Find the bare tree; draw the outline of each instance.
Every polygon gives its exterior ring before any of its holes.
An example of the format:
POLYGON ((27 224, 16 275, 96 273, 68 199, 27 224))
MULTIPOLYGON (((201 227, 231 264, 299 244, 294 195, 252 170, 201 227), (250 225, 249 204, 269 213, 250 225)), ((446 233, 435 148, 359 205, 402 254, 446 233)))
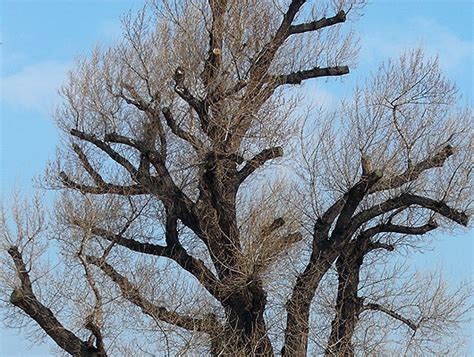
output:
POLYGON ((450 291, 439 278, 428 276, 433 288, 418 290, 427 280, 411 279, 405 286, 388 273, 399 249, 423 248, 427 233, 442 228, 452 231, 457 225, 467 226, 472 207, 472 112, 459 106, 455 87, 442 76, 435 60, 425 58, 421 51, 410 52, 381 66, 371 80, 335 111, 303 116, 301 97, 293 87, 314 78, 346 75, 357 54, 357 43, 345 23, 350 16, 356 17, 365 3, 360 0, 321 1, 312 6, 301 0, 277 1, 176 0, 148 3, 137 16, 124 18, 124 41, 108 49, 95 49, 91 56, 80 59, 62 90, 64 100, 55 117, 65 136, 56 161, 48 167, 45 183, 60 192, 51 218, 47 221, 38 199, 31 205, 19 202, 13 212, 13 228, 9 228, 7 215, 2 213, 2 243, 6 253, 2 283, 8 320, 16 327, 33 320, 65 352, 77 356, 179 354, 304 356, 308 353, 347 356, 359 353, 439 351, 430 337, 453 334, 466 315, 468 288, 450 291), (401 323, 409 333, 398 333, 401 323))

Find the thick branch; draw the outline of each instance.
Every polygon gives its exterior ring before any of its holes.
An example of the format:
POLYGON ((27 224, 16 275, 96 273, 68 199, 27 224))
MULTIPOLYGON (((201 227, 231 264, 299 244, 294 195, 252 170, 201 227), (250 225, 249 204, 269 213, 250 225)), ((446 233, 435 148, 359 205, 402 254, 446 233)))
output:
POLYGON ((73 149, 76 153, 84 168, 98 186, 103 186, 107 184, 105 182, 99 173, 93 168, 84 152, 82 150, 78 145, 73 143, 72 145, 73 149))
MULTIPOLYGON (((205 265, 202 261, 191 256, 187 252, 183 247, 178 244, 171 246, 164 246, 148 243, 144 243, 115 234, 99 227, 91 227, 87 226, 91 233, 119 245, 140 253, 164 257, 174 260, 177 263, 184 269, 193 275, 217 300, 221 301, 223 296, 218 287, 219 283, 217 279, 214 275, 205 265)), ((85 227, 85 223, 77 220, 71 223, 79 227, 85 227)))
POLYGON ((434 200, 430 198, 409 194, 403 194, 399 196, 388 200, 382 203, 356 214, 352 220, 350 231, 354 231, 364 223, 378 216, 396 209, 413 205, 417 205, 437 213, 452 221, 464 226, 467 226, 469 218, 465 213, 452 208, 443 202, 434 200))
POLYGON ((374 303, 364 304, 364 310, 368 310, 379 311, 384 313, 395 319, 400 321, 407 325, 408 327, 414 331, 415 331, 419 328, 418 327, 415 323, 399 314, 393 310, 390 309, 378 304, 374 303))
POLYGON ((288 30, 289 35, 298 34, 308 32, 316 31, 321 29, 327 27, 340 23, 345 22, 346 20, 346 13, 341 9, 335 16, 327 18, 321 18, 321 19, 305 23, 298 24, 290 26, 288 30))
POLYGON ((390 223, 380 224, 368 229, 361 233, 360 237, 366 238, 370 238, 379 233, 396 233, 410 235, 422 235, 427 233, 439 227, 436 221, 430 221, 426 224, 421 226, 415 227, 409 226, 395 225, 390 223))
POLYGON ((238 173, 238 184, 240 184, 250 175, 256 170, 260 167, 264 165, 267 161, 283 156, 283 149, 280 147, 275 147, 266 149, 261 152, 251 159, 246 164, 238 173))
POLYGON ((106 183, 96 186, 91 186, 78 183, 69 178, 69 177, 65 172, 61 171, 59 175, 63 183, 66 187, 78 190, 82 193, 99 194, 113 194, 125 196, 148 194, 149 192, 141 187, 140 185, 129 185, 125 186, 106 183))
POLYGON ((138 141, 122 135, 115 133, 108 133, 104 135, 104 141, 107 142, 117 143, 126 145, 135 148, 140 151, 143 150, 143 144, 138 141))
POLYGON ((87 262, 96 266, 99 268, 117 284, 124 298, 140 308, 146 314, 153 318, 191 331, 204 332, 210 333, 214 332, 217 324, 215 317, 208 317, 203 319, 184 316, 160 306, 155 305, 141 295, 139 290, 125 277, 120 274, 110 265, 103 260, 90 256, 86 257, 87 262))
POLYGON ((423 172, 436 167, 442 167, 447 159, 455 153, 455 149, 450 145, 447 145, 438 152, 432 156, 411 166, 403 173, 399 175, 391 177, 387 177, 379 181, 370 191, 370 193, 376 192, 389 189, 397 188, 409 182, 416 180, 423 172))
POLYGON ((341 210, 333 231, 331 237, 334 241, 338 241, 343 236, 347 226, 350 224, 352 216, 370 188, 380 180, 383 174, 377 170, 365 175, 363 175, 359 182, 352 187, 347 194, 344 205, 341 210))
POLYGON ((193 135, 187 131, 182 129, 175 120, 172 114, 170 109, 167 107, 162 108, 162 112, 168 126, 175 135, 191 144, 196 151, 202 151, 205 145, 197 138, 193 135))
POLYGON ((184 84, 185 76, 185 71, 183 67, 178 67, 175 71, 173 78, 175 81, 175 91, 190 107, 194 109, 200 119, 203 130, 207 133, 208 121, 208 117, 207 113, 208 109, 206 103, 192 95, 188 89, 184 84))
POLYGON ((40 326, 62 349, 75 356, 104 357, 104 353, 99 352, 99 350, 83 341, 70 331, 63 326, 56 318, 51 310, 39 302, 33 291, 31 281, 25 264, 22 255, 17 247, 12 246, 7 251, 13 260, 17 275, 20 281, 20 287, 15 289, 12 293, 10 299, 11 303, 21 309, 29 316, 40 325, 40 326))
POLYGON ((212 23, 209 35, 209 42, 208 57, 205 63, 202 78, 207 87, 215 78, 218 72, 222 62, 222 49, 224 30, 224 17, 227 6, 227 0, 209 0, 209 4, 212 12, 212 23))
POLYGON ((255 80, 260 77, 261 73, 266 72, 273 60, 276 53, 289 35, 289 29, 292 23, 300 9, 306 1, 304 0, 292 0, 286 12, 278 29, 272 39, 259 53, 249 71, 251 81, 255 80))
POLYGON ((88 134, 75 129, 71 129, 70 134, 80 139, 91 143, 109 155, 110 159, 111 158, 122 166, 130 173, 133 178, 137 178, 136 177, 138 173, 135 167, 126 159, 114 150, 108 145, 104 142, 98 139, 93 135, 88 134))
POLYGON ((306 22, 301 24, 293 25, 288 29, 288 33, 291 35, 307 32, 316 31, 320 30, 323 28, 338 24, 346 21, 346 13, 342 10, 332 17, 324 17, 321 19, 309 22, 306 22))
POLYGON ((344 75, 349 73, 349 69, 348 66, 337 66, 333 67, 315 67, 308 70, 304 70, 284 75, 274 77, 270 77, 269 81, 274 82, 278 85, 293 84, 301 84, 305 80, 312 78, 332 76, 339 76, 344 75))

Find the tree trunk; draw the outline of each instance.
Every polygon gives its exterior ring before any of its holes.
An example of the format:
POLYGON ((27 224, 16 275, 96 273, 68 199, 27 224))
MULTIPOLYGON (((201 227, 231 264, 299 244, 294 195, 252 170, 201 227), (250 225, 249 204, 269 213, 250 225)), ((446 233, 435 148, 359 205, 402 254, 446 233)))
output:
POLYGON ((286 357, 293 356, 306 356, 308 344, 309 324, 310 307, 316 290, 321 280, 330 268, 337 256, 330 248, 322 249, 317 259, 312 257, 310 262, 303 273, 298 277, 292 295, 288 301, 287 306, 287 327, 285 331, 285 341, 282 350, 282 356, 286 357))
POLYGON ((215 356, 274 356, 273 348, 267 333, 267 329, 264 319, 264 313, 266 305, 266 294, 259 280, 249 281, 245 288, 231 294, 225 302, 225 306, 227 317, 227 323, 225 335, 217 337, 213 342, 212 351, 215 356))
POLYGON ((353 244, 348 246, 346 252, 337 259, 336 266, 339 277, 337 299, 335 309, 335 316, 332 322, 331 332, 325 354, 328 356, 339 356, 350 357, 354 356, 354 348, 351 341, 355 330, 358 319, 363 307, 363 300, 358 295, 359 275, 365 252, 360 246, 353 244))

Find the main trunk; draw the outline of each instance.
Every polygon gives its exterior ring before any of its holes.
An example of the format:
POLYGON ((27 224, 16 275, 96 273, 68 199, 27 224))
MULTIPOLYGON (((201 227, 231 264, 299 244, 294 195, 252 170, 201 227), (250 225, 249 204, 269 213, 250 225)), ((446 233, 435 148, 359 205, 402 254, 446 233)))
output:
POLYGON ((251 279, 245 287, 231 294, 225 302, 225 306, 227 319, 225 335, 219 336, 213 340, 212 350, 214 356, 273 356, 273 349, 267 331, 264 319, 264 313, 266 305, 266 294, 259 280, 253 281, 251 279))

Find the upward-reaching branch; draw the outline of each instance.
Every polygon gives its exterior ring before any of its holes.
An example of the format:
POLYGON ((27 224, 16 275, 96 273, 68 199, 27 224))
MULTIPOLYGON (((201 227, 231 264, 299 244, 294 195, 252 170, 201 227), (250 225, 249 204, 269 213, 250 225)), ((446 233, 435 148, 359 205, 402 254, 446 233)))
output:
POLYGON ((51 310, 42 304, 37 298, 33 291, 32 284, 25 264, 21 253, 16 246, 12 246, 7 251, 14 263, 17 276, 20 281, 20 286, 13 291, 10 298, 11 303, 21 309, 35 321, 60 347, 69 353, 74 356, 89 357, 106 357, 106 353, 104 349, 95 347, 82 340, 69 330, 64 327, 57 319, 51 310))
POLYGON ((262 151, 247 162, 245 166, 238 172, 237 176, 237 184, 239 185, 249 176, 256 170, 260 167, 264 165, 267 161, 283 156, 283 149, 280 147, 271 147, 273 148, 266 149, 262 151))
POLYGON ((262 76, 262 74, 266 73, 273 60, 275 55, 290 33, 289 32, 290 27, 300 9, 306 1, 304 0, 292 0, 285 14, 279 27, 269 43, 267 43, 257 55, 249 71, 249 82, 258 81, 262 76))
MULTIPOLYGON (((210 86, 215 79, 221 66, 222 60, 222 50, 225 27, 224 19, 228 0, 209 0, 212 16, 212 23, 209 35, 209 42, 208 57, 205 63, 203 72, 201 76, 205 85, 210 86)), ((209 88, 210 90, 208 94, 210 98, 214 97, 214 90, 209 88)))
POLYGON ((443 166, 446 160, 455 153, 455 149, 450 145, 446 145, 433 155, 424 160, 409 166, 406 171, 399 175, 384 178, 371 188, 370 193, 396 188, 400 187, 405 184, 413 181, 419 178, 422 173, 430 169, 443 166))
POLYGON ((100 140, 93 135, 82 132, 76 129, 71 129, 70 134, 80 139, 91 143, 103 151, 108 154, 108 156, 127 170, 134 179, 138 176, 138 172, 136 168, 125 158, 117 152, 111 148, 108 144, 100 140))

